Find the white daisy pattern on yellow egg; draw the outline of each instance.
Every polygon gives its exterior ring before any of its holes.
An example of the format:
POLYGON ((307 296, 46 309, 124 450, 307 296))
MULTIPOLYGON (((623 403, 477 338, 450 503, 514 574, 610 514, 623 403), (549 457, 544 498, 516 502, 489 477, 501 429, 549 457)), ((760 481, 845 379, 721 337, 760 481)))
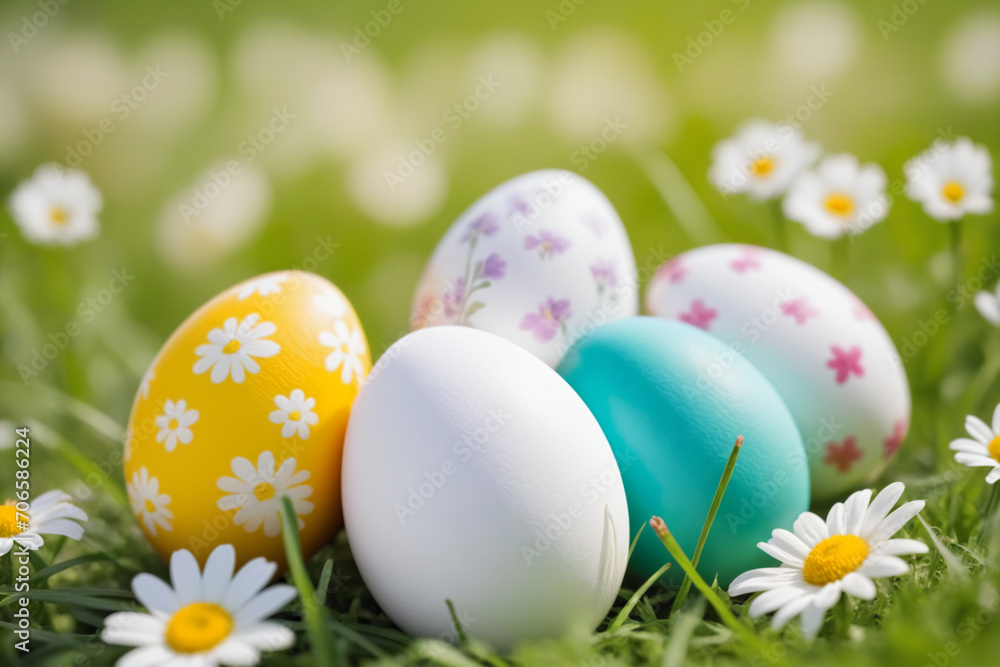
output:
POLYGON ((235 457, 230 464, 235 477, 221 477, 217 482, 218 489, 229 493, 217 501, 218 509, 225 511, 237 511, 233 521, 235 525, 242 525, 246 531, 252 533, 263 527, 266 537, 277 537, 280 532, 280 514, 282 510, 282 497, 288 495, 292 500, 300 531, 306 525, 301 517, 310 514, 315 506, 308 499, 313 493, 312 486, 302 484, 311 477, 309 471, 304 470, 296 471, 296 459, 287 458, 277 467, 273 452, 265 451, 259 455, 256 467, 248 458, 235 457))
POLYGON ((159 528, 169 532, 173 530, 172 522, 174 516, 169 507, 171 500, 171 496, 160 492, 159 480, 155 477, 150 476, 148 470, 144 467, 133 473, 132 479, 126 485, 130 503, 133 513, 151 535, 156 536, 159 528))
POLYGON ((271 274, 249 281, 243 285, 237 295, 238 300, 243 301, 256 293, 263 297, 267 297, 282 292, 281 283, 285 281, 288 277, 288 273, 280 273, 278 274, 271 274))
POLYGON ((362 332, 358 329, 351 330, 343 320, 339 320, 335 323, 333 332, 324 331, 319 333, 318 339, 321 344, 335 349, 325 358, 325 366, 328 371, 333 372, 340 368, 340 376, 343 383, 348 385, 356 376, 360 381, 364 374, 364 363, 363 359, 367 352, 367 347, 362 332))
POLYGON ((173 452, 179 442, 186 445, 191 443, 193 439, 193 432, 190 427, 198 421, 200 415, 196 409, 188 409, 185 399, 181 399, 176 402, 168 399, 164 406, 164 413, 156 417, 156 425, 159 430, 156 437, 157 442, 163 443, 167 452, 173 452))
POLYGON ((272 423, 282 425, 281 435, 285 438, 289 438, 296 434, 303 440, 308 439, 310 434, 309 425, 316 425, 319 420, 318 415, 312 411, 316 403, 314 398, 307 398, 301 389, 294 389, 288 397, 280 395, 274 397, 274 402, 278 409, 270 413, 269 419, 272 423))
POLYGON ((228 318, 224 323, 222 328, 213 328, 208 335, 209 343, 201 345, 195 349, 195 354, 202 358, 194 364, 193 371, 197 376, 211 369, 211 381, 216 384, 223 383, 229 376, 237 384, 244 382, 245 373, 255 374, 260 371, 260 366, 252 357, 267 358, 277 355, 282 350, 276 342, 266 339, 277 331, 276 324, 267 321, 258 323, 260 316, 253 312, 238 323, 235 317, 228 318))

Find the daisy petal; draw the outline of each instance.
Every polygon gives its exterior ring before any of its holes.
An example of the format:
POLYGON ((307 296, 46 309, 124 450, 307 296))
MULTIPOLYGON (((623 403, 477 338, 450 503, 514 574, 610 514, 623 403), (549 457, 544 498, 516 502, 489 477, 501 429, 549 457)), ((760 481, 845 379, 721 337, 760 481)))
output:
POLYGON ((177 603, 182 607, 197 601, 201 596, 201 571, 197 561, 191 552, 185 549, 181 549, 173 552, 170 559, 170 568, 171 580, 175 593, 177 603))
POLYGON ((792 586, 787 586, 766 591, 752 601, 750 606, 749 613, 752 618, 756 618, 762 615, 775 611, 795 599, 807 594, 807 591, 800 587, 792 586))
POLYGON ((207 560, 202 578, 202 587, 201 596, 204 601, 211 602, 220 602, 233 576, 236 554, 233 545, 225 544, 214 549, 207 560))
POLYGON ((277 564, 259 557, 251 560, 240 569, 233 578, 228 587, 221 603, 223 607, 232 612, 238 611, 246 602, 257 594, 270 580, 277 568, 277 564))
POLYGON ((909 567, 906 562, 896 556, 888 555, 879 555, 868 559, 858 571, 859 573, 872 578, 898 576, 905 574, 909 571, 909 567))
POLYGON ((180 608, 173 589, 159 578, 147 573, 140 573, 132 580, 132 589, 137 600, 151 613, 155 615, 171 615, 180 608))
POLYGON ((905 490, 905 486, 898 481, 885 487, 875 498, 869 507, 859 532, 858 536, 866 539, 890 512, 905 490))
POLYGON ((801 618, 801 626, 803 635, 808 641, 812 641, 817 635, 825 617, 826 609, 815 605, 810 605, 803 610, 801 618))
POLYGON ((101 639, 104 643, 131 646, 142 646, 156 644, 161 642, 165 627, 163 620, 155 618, 151 615, 137 612, 115 612, 104 619, 104 627, 101 633, 101 639))
POLYGON ((871 546, 877 546, 888 539, 904 526, 923 509, 926 501, 920 500, 908 502, 899 507, 881 522, 871 533, 867 539, 871 546))
POLYGON ((971 436, 985 445, 989 444, 995 436, 992 430, 980 419, 973 415, 968 415, 965 423, 966 429, 971 436))
POLYGON ((279 584, 266 589, 244 604, 235 617, 238 624, 254 623, 260 621, 278 611, 296 596, 296 589, 288 585, 279 584))
POLYGON ((840 583, 844 592, 858 598, 868 600, 874 599, 876 595, 876 587, 870 578, 856 572, 851 572, 844 576, 840 583))
POLYGON ((878 549, 879 554, 899 556, 906 555, 927 553, 929 550, 927 545, 921 541, 913 539, 898 538, 894 539, 890 539, 882 543, 878 549))
POLYGON ((793 528, 796 535, 810 548, 830 535, 825 521, 815 514, 811 512, 803 512, 795 522, 793 528))
POLYGON ((786 564, 800 567, 804 564, 804 559, 800 557, 788 552, 781 548, 770 543, 758 543, 758 548, 774 558, 781 561, 786 564))
POLYGON ((784 626, 790 620, 800 613, 812 603, 815 596, 810 594, 794 599, 776 612, 772 619, 771 628, 777 630, 784 626))

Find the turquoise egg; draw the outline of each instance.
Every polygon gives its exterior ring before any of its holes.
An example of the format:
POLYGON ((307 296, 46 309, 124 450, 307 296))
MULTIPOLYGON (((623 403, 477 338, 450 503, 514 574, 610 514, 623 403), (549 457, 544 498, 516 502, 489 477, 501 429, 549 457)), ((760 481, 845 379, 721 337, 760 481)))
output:
MULTIPOLYGON (((723 342, 691 325, 649 317, 634 317, 608 323, 587 334, 566 355, 557 369, 594 413, 611 444, 621 472, 628 502, 632 537, 654 514, 662 517, 689 557, 693 554, 716 489, 738 434, 746 438, 697 569, 710 584, 716 576, 723 587, 747 569, 776 564, 755 545, 768 539, 774 528, 790 529, 800 513, 807 510, 810 495, 808 465, 803 443, 790 412, 770 382, 751 364, 723 342)), ((652 530, 644 530, 629 564, 629 573, 646 579, 671 558, 652 530)), ((664 577, 665 583, 679 585, 684 574, 675 563, 664 577)))

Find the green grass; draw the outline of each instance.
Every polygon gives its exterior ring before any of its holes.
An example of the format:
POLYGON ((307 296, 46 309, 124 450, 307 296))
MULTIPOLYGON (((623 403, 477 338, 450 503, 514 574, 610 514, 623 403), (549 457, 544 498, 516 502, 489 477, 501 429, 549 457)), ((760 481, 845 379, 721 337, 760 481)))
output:
MULTIPOLYGON (((1000 279, 998 215, 964 221, 961 274, 953 275, 951 229, 928 219, 916 204, 898 196, 887 219, 850 243, 829 245, 792 223, 775 227, 772 208, 739 197, 724 201, 705 179, 712 145, 748 116, 780 118, 806 99, 811 85, 827 84, 835 94, 802 128, 831 152, 849 151, 883 166, 891 181, 902 177, 902 165, 948 127, 1000 154, 999 100, 959 101, 940 76, 940 53, 949 29, 985 1, 925 2, 900 30, 884 40, 876 24, 892 13, 894 1, 849 3, 858 25, 858 57, 842 72, 821 80, 789 78, 770 61, 773 22, 786 3, 754 3, 684 72, 677 72, 672 54, 730 3, 584 3, 553 32, 543 14, 552 4, 521 0, 486 6, 455 1, 411 4, 366 53, 378 56, 393 85, 389 105, 414 123, 413 137, 425 135, 420 112, 444 108, 462 91, 452 80, 478 41, 498 31, 517 31, 537 44, 547 78, 567 43, 593 29, 614 28, 634 41, 669 98, 669 121, 658 140, 611 146, 583 174, 607 194, 625 221, 640 267, 703 243, 729 241, 779 246, 837 276, 875 311, 904 355, 913 398, 913 425, 898 455, 874 486, 905 481, 907 499, 927 499, 926 509, 902 533, 933 545, 928 555, 910 558, 911 574, 878 582, 879 597, 832 610, 817 641, 805 644, 794 621, 779 633, 747 618, 746 601, 713 592, 741 627, 753 628, 753 642, 737 635, 696 585, 674 612, 676 591, 629 580, 598 630, 578 629, 563 638, 519 645, 510 655, 499 655, 472 637, 456 645, 404 635, 382 614, 361 581, 343 533, 291 575, 304 597, 279 615, 299 636, 294 650, 266 658, 266 665, 492 665, 592 667, 627 665, 948 666, 994 664, 1000 654, 1000 528, 996 490, 983 483, 984 472, 955 465, 946 443, 962 434, 965 414, 988 418, 1000 398, 1000 333, 977 315, 970 297, 1000 279), (424 87, 428 70, 447 83, 424 87)), ((0 212, 0 418, 32 429, 32 475, 40 491, 58 487, 74 495, 90 516, 83 541, 51 540, 32 559, 33 653, 16 656, 8 640, 13 607, 7 558, 0 559, 0 664, 110 666, 126 649, 102 645, 95 635, 107 613, 134 607, 129 586, 139 571, 166 577, 166 567, 144 541, 127 505, 121 471, 121 435, 140 378, 157 350, 182 319, 215 294, 249 276, 301 264, 327 235, 340 246, 316 271, 342 287, 359 314, 375 357, 408 329, 409 302, 422 265, 449 224, 483 192, 518 173, 545 167, 571 168, 575 147, 545 110, 552 79, 544 78, 528 115, 516 126, 497 128, 474 116, 441 154, 450 184, 440 207, 409 229, 379 226, 347 194, 352 159, 327 154, 290 175, 261 158, 273 185, 273 205, 261 232, 219 262, 187 272, 165 261, 155 229, 163 203, 213 160, 225 157, 271 110, 239 89, 235 52, 241 36, 260 22, 277 21, 325 36, 330 47, 385 3, 241 3, 220 22, 210 2, 140 3, 113 0, 63 5, 52 25, 20 55, 0 58, 0 93, 21 102, 26 120, 17 147, 0 151, 0 198, 43 161, 62 159, 66 145, 93 123, 68 120, 57 102, 37 92, 38 62, 62 39, 88 34, 135 64, 149 41, 167 30, 198 38, 215 69, 206 108, 164 141, 157 127, 143 127, 142 108, 83 165, 106 197, 100 238, 74 248, 46 249, 26 244, 5 210, 0 212), (122 266, 136 278, 26 384, 17 371, 95 295, 122 266)), ((4 5, 0 26, 15 25, 37 6, 27 0, 4 5)), ((0 497, 12 495, 13 453, 0 449, 0 497)))

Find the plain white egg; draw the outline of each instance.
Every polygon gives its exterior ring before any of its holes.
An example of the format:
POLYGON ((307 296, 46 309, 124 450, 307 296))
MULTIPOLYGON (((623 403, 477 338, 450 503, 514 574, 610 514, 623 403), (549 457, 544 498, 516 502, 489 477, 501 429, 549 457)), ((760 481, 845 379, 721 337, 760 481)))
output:
POLYGON ((383 355, 359 393, 349 421, 343 466, 343 497, 348 538, 361 575, 381 608, 405 631, 418 636, 452 639, 455 629, 445 600, 452 601, 466 632, 506 651, 519 640, 560 636, 579 623, 595 629, 611 607, 622 583, 629 545, 629 517, 619 469, 605 435, 586 405, 558 374, 535 357, 502 338, 469 327, 433 327, 404 336, 383 355))

